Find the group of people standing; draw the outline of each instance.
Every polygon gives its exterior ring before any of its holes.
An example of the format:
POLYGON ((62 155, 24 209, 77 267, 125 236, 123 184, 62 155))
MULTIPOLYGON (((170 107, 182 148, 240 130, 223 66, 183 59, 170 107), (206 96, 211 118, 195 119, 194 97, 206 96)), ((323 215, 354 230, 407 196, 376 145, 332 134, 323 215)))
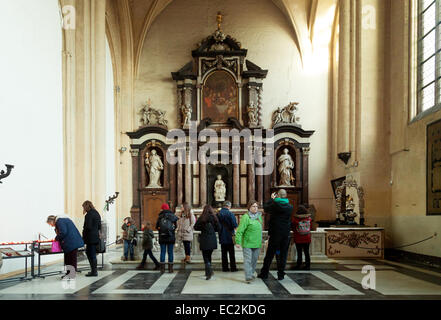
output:
MULTIPOLYGON (((165 261, 168 254, 168 271, 173 274, 174 248, 177 234, 184 247, 185 257, 181 262, 186 263, 191 263, 191 243, 193 239, 193 230, 200 231, 199 242, 205 266, 205 274, 207 281, 213 276, 212 259, 212 252, 217 249, 217 232, 221 246, 222 266, 222 272, 238 272, 235 256, 235 247, 242 248, 245 280, 248 284, 257 277, 264 279, 268 277, 271 264, 276 255, 278 280, 284 279, 287 258, 290 241, 290 231, 293 230, 293 238, 297 251, 297 263, 294 269, 310 270, 309 245, 311 241, 311 214, 306 206, 300 205, 296 213, 292 216, 293 207, 287 198, 287 192, 282 188, 277 193, 273 193, 270 200, 264 204, 264 210, 270 215, 268 233, 269 240, 263 265, 258 276, 255 270, 262 245, 263 221, 262 215, 258 210, 258 202, 253 200, 248 203, 247 213, 243 215, 238 226, 235 215, 230 211, 231 203, 227 200, 217 214, 209 204, 204 207, 201 215, 197 220, 190 206, 184 202, 178 217, 173 213, 167 204, 163 204, 155 226, 159 233, 160 255, 159 263, 152 252, 154 235, 150 221, 142 225, 143 236, 142 245, 144 251, 143 258, 137 269, 144 269, 148 255, 156 265, 154 269, 165 273, 165 261), (305 266, 302 265, 302 252, 305 256, 305 266)), ((55 240, 59 241, 64 253, 64 259, 65 265, 73 266, 77 272, 77 261, 78 249, 86 245, 86 254, 92 270, 85 276, 98 276, 97 269, 96 246, 100 243, 101 217, 90 201, 85 201, 82 206, 85 216, 82 237, 71 220, 66 216, 56 216, 52 215, 47 218, 47 223, 55 228, 56 236, 55 240)), ((134 259, 134 243, 138 231, 133 220, 128 217, 123 223, 124 255, 123 260, 134 259)))
POLYGON ((185 202, 177 216, 172 212, 167 204, 163 204, 156 225, 159 234, 158 238, 161 250, 159 263, 152 253, 154 235, 148 222, 143 228, 143 244, 144 254, 143 259, 137 269, 144 269, 147 256, 150 256, 155 265, 155 269, 165 273, 165 258, 168 253, 168 272, 173 273, 173 251, 176 240, 182 241, 186 253, 182 263, 191 263, 191 242, 193 238, 193 230, 200 231, 198 240, 205 266, 205 276, 208 281, 214 274, 212 266, 212 252, 218 248, 217 233, 221 247, 222 265, 222 272, 238 272, 235 256, 235 247, 242 247, 245 281, 250 284, 256 277, 264 279, 268 277, 271 264, 275 255, 277 260, 278 280, 284 279, 287 258, 290 241, 290 230, 294 233, 293 240, 296 245, 298 256, 295 269, 302 269, 309 270, 310 266, 309 245, 311 241, 310 229, 311 225, 311 217, 306 206, 300 205, 296 213, 292 216, 293 207, 289 202, 286 191, 282 189, 277 193, 273 193, 270 200, 264 204, 264 210, 270 215, 268 232, 269 240, 263 267, 257 276, 256 269, 258 258, 262 248, 263 218, 257 201, 253 200, 248 203, 246 214, 242 215, 239 225, 234 214, 230 211, 231 203, 226 200, 218 213, 209 205, 205 206, 200 217, 196 220, 193 211, 185 202), (302 266, 302 251, 305 255, 306 265, 302 266))
MULTIPOLYGON (((86 254, 92 271, 85 275, 88 277, 94 277, 98 276, 97 267, 97 260, 96 256, 97 250, 97 246, 100 242, 101 218, 91 201, 86 201, 82 204, 83 214, 85 214, 82 237, 71 219, 66 216, 62 215, 57 216, 53 215, 48 216, 47 222, 50 226, 55 227, 56 236, 55 241, 59 242, 64 253, 64 264, 67 266, 72 266, 77 271, 77 263, 78 249, 84 247, 86 244, 86 254)), ((62 276, 62 278, 66 277, 70 272, 70 270, 66 270, 66 274, 62 276)))

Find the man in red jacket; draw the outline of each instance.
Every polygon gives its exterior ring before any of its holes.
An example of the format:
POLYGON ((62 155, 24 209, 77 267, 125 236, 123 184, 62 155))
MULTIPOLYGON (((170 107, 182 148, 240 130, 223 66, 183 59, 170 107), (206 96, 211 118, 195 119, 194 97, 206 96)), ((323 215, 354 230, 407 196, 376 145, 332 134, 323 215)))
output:
POLYGON ((304 205, 300 205, 298 208, 296 213, 293 217, 292 222, 292 226, 293 234, 297 252, 297 262, 294 269, 310 270, 310 258, 309 249, 311 241, 311 221, 312 223, 311 215, 308 210, 304 205), (305 265, 306 266, 302 267, 302 250, 305 255, 305 265))

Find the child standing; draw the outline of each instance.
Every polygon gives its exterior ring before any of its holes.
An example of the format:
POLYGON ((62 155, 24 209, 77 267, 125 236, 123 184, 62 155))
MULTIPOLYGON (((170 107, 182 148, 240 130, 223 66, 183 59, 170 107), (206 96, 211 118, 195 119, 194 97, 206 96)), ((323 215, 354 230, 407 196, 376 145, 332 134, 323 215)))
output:
POLYGON ((130 258, 133 262, 134 258, 134 250, 133 239, 135 239, 137 234, 137 229, 131 217, 128 217, 124 219, 124 223, 122 226, 123 231, 124 247, 124 256, 123 261, 127 261, 129 252, 130 250, 130 258))
POLYGON ((292 223, 293 234, 297 252, 297 262, 294 268, 296 270, 302 269, 303 270, 310 270, 310 258, 309 249, 311 241, 311 215, 308 210, 304 205, 300 205, 297 210, 296 214, 293 216, 292 223), (306 266, 302 267, 302 250, 305 255, 305 265, 306 266))
POLYGON ((142 226, 143 236, 142 246, 144 250, 143 257, 143 258, 140 264, 140 265, 135 269, 140 270, 144 269, 147 257, 147 255, 151 258, 155 265, 155 266, 154 270, 158 270, 160 269, 160 265, 156 258, 154 256, 152 251, 153 245, 154 234, 152 230, 151 229, 151 223, 147 222, 145 226, 144 225, 142 226))

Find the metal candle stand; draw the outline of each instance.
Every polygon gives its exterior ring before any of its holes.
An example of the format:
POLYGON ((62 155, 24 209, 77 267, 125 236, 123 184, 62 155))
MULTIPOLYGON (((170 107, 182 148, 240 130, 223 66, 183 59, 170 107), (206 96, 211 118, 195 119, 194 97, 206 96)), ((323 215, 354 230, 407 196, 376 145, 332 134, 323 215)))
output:
MULTIPOLYGON (((62 270, 58 271, 54 271, 43 273, 41 273, 41 256, 60 254, 64 254, 64 251, 58 252, 41 253, 41 243, 52 243, 52 241, 37 241, 33 243, 36 245, 35 246, 34 251, 39 254, 38 255, 38 264, 37 271, 38 271, 36 275, 33 275, 33 278, 45 278, 46 276, 57 275, 63 273, 63 271, 62 270)), ((81 274, 81 271, 89 270, 91 268, 87 267, 83 267, 85 268, 77 268, 77 272, 81 274)), ((101 263, 100 270, 104 270, 104 253, 102 253, 102 259, 101 263)), ((83 252, 86 250, 84 249, 79 249, 78 252, 83 252)))
POLYGON ((6 256, 2 257, 3 260, 12 259, 24 258, 25 260, 25 275, 20 277, 16 277, 3 279, 0 280, 0 283, 3 283, 15 281, 19 281, 23 280, 25 281, 29 281, 33 279, 34 265, 34 257, 33 242, 23 242, 19 243, 6 243, 0 244, 0 246, 10 246, 25 245, 25 249, 20 251, 16 251, 17 253, 21 252, 25 252, 30 253, 25 255, 10 256, 4 255, 6 256), (29 278, 28 275, 28 258, 31 258, 31 275, 29 278), (30 251, 28 251, 28 245, 31 245, 30 251))
MULTIPOLYGON (((41 271, 41 256, 60 254, 64 254, 64 251, 58 252, 42 252, 41 247, 41 243, 52 243, 52 241, 34 241, 30 242, 6 243, 0 244, 0 246, 8 246, 25 245, 25 250, 15 252, 26 252, 30 253, 25 255, 9 256, 5 255, 2 259, 5 260, 10 259, 25 258, 25 275, 20 277, 16 277, 3 279, 0 280, 0 283, 3 283, 15 281, 29 281, 35 278, 44 278, 48 276, 60 274, 63 272, 62 270, 43 273, 41 271), (39 254, 38 255, 37 274, 35 274, 34 265, 35 253, 39 254), (28 276, 28 258, 32 259, 31 260, 31 267, 30 276, 28 276)), ((98 269, 103 270, 104 268, 104 253, 101 253, 101 265, 98 269)), ((84 267, 82 268, 78 268, 77 272, 79 273, 82 271, 89 270, 89 267, 84 267)), ((86 249, 81 249, 77 252, 84 252, 86 249)))

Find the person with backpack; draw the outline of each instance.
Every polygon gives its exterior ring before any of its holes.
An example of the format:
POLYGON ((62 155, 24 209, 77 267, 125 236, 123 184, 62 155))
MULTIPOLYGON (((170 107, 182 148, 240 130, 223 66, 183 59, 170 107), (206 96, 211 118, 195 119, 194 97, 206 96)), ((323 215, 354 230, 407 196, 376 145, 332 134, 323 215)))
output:
POLYGON ((164 203, 161 207, 161 211, 156 224, 156 228, 159 232, 160 256, 160 272, 163 273, 165 272, 165 261, 166 251, 168 254, 168 269, 169 273, 173 273, 173 263, 174 257, 173 253, 175 241, 176 241, 175 232, 177 225, 178 218, 170 209, 168 204, 164 203))
POLYGON ((211 258, 213 250, 217 249, 217 239, 216 234, 219 230, 219 223, 215 213, 213 209, 210 205, 206 205, 203 210, 201 215, 196 222, 194 229, 201 232, 199 240, 200 244, 200 249, 202 253, 205 265, 205 272, 206 280, 208 280, 214 275, 211 263, 212 262, 211 258))
POLYGON ((311 215, 308 210, 304 205, 300 205, 297 210, 296 214, 293 216, 292 223, 293 234, 294 242, 296 246, 297 254, 297 261, 296 266, 292 269, 297 270, 310 270, 310 259, 309 248, 311 241, 311 215), (302 267, 302 250, 305 255, 305 265, 306 266, 302 267))
POLYGON ((218 218, 220 226, 219 235, 219 242, 221 245, 222 267, 222 271, 226 272, 230 271, 233 272, 237 271, 235 256, 235 252, 233 240, 233 236, 235 235, 235 230, 238 226, 236 218, 234 214, 230 211, 231 207, 231 202, 225 201, 222 208, 218 214, 218 218), (230 261, 230 269, 228 266, 228 254, 230 261))
POLYGON ((262 238, 263 222, 261 213, 258 210, 258 204, 256 200, 251 200, 248 205, 248 212, 241 217, 239 226, 236 233, 236 244, 242 246, 243 250, 243 256, 245 276, 245 280, 248 284, 255 279, 255 271, 262 244, 262 238))
POLYGON ((123 261, 127 261, 129 252, 130 252, 130 260, 134 262, 134 239, 136 239, 138 230, 137 229, 133 220, 131 217, 126 217, 124 220, 124 224, 122 225, 124 245, 124 254, 123 261))

